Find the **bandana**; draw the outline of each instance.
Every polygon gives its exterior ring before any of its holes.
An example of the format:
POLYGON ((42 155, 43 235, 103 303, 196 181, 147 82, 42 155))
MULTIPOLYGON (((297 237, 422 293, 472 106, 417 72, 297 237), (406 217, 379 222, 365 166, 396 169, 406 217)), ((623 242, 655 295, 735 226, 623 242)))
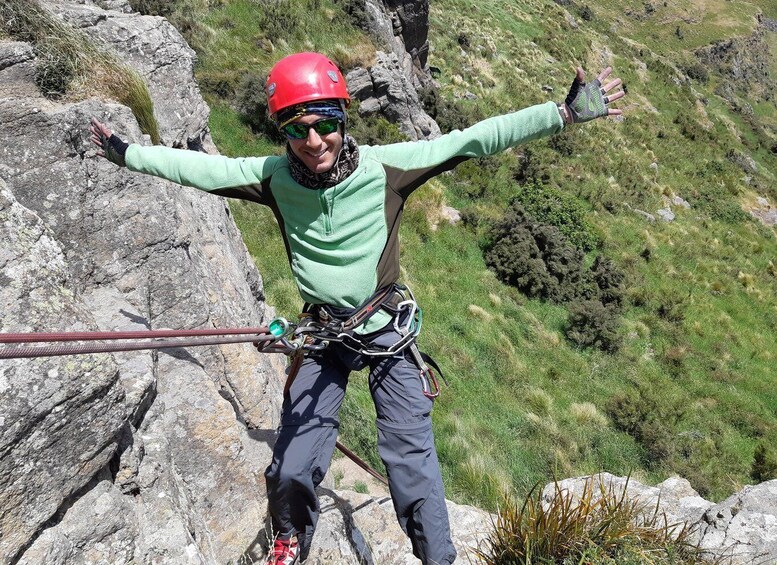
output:
POLYGON ((353 173, 359 164, 359 152, 357 142, 349 135, 345 135, 341 150, 332 168, 324 173, 318 174, 312 172, 295 154, 287 143, 287 153, 291 176, 299 184, 310 189, 330 188, 340 183, 353 173))
POLYGON ((315 114, 327 117, 335 117, 346 123, 346 115, 343 103, 339 100, 323 100, 304 103, 289 107, 279 111, 276 117, 276 122, 279 128, 305 115, 311 114, 315 114))

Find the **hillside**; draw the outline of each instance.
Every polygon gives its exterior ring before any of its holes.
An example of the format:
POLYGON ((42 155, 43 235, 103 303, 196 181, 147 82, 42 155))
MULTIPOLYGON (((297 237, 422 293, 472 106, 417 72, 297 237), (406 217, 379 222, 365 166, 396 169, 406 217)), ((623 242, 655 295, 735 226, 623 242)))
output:
MULTIPOLYGON (((568 129, 560 135, 496 157, 470 162, 422 188, 408 208, 402 234, 404 276, 426 311, 422 345, 440 360, 450 382, 435 410, 435 431, 450 497, 494 509, 504 489, 525 492, 537 481, 604 470, 654 483, 676 473, 688 478, 701 495, 720 500, 744 484, 777 477, 777 397, 774 369, 777 352, 777 245, 773 223, 777 191, 777 110, 773 99, 777 72, 777 9, 768 1, 611 2, 606 8, 574 1, 522 0, 517 2, 440 0, 431 2, 428 61, 440 88, 424 93, 427 109, 445 131, 493 114, 564 96, 577 63, 592 73, 609 64, 626 83, 625 118, 568 129), (587 268, 600 255, 610 260, 622 278, 623 300, 610 351, 580 346, 566 337, 571 303, 534 299, 502 283, 484 261, 484 249, 493 243, 491 230, 515 197, 562 230, 573 218, 587 268), (443 201, 463 211, 463 224, 434 226, 430 213, 443 201)), ((212 135, 223 154, 242 155, 283 151, 262 118, 262 76, 280 56, 303 49, 323 50, 346 70, 371 64, 376 49, 361 28, 360 2, 323 0, 264 2, 241 1, 157 3, 137 0, 133 7, 167 16, 199 53, 196 75, 210 105, 212 135)), ((266 230, 272 216, 247 204, 231 203, 232 210, 265 280, 269 300, 291 317, 300 306, 277 233, 266 230)), ((375 463, 373 415, 365 380, 354 378, 344 407, 344 441, 375 463)), ((401 134, 382 116, 359 117, 355 106, 353 131, 372 142, 401 139, 401 134)))

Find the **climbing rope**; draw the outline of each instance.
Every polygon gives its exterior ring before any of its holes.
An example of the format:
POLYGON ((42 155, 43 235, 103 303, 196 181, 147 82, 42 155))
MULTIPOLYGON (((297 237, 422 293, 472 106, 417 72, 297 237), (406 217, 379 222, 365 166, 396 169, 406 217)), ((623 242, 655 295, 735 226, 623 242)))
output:
MULTIPOLYGON (((292 360, 286 387, 290 385, 299 368, 305 351, 317 351, 327 346, 329 342, 317 343, 307 336, 316 330, 308 318, 304 326, 293 325, 283 318, 276 318, 268 326, 243 328, 176 330, 121 331, 10 333, 0 333, 0 343, 11 347, 0 347, 0 359, 15 359, 129 351, 162 349, 236 343, 252 343, 261 353, 279 353, 289 355, 292 360), (27 345, 57 343, 57 345, 27 345)), ((340 451, 372 476, 387 485, 388 480, 338 441, 336 445, 340 451)))
MULTIPOLYGON (((13 346, 0 348, 0 359, 29 358, 156 349, 252 342, 266 342, 275 340, 268 327, 251 328, 204 329, 184 330, 149 330, 145 331, 18 333, 0 334, 0 344, 13 344, 13 346), (88 343, 71 343, 55 345, 25 345, 33 343, 50 343, 52 342, 90 342, 88 343), (109 343, 91 343, 96 341, 103 341, 109 343)), ((286 348, 273 346, 261 349, 266 352, 287 353, 286 348)))

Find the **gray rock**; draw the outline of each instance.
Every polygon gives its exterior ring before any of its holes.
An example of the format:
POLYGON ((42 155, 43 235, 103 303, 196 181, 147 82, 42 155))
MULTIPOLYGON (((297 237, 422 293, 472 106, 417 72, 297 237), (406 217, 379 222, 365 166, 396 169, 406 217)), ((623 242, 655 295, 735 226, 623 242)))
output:
POLYGON ((700 523, 700 547, 732 563, 777 563, 777 479, 754 486, 747 486, 721 503, 713 506, 705 512, 700 523))
POLYGON ((32 60, 34 55, 31 45, 27 43, 14 41, 0 43, 0 71, 17 64, 32 60))
POLYGON ((647 220, 652 223, 656 221, 656 217, 652 214, 648 212, 638 209, 633 209, 633 212, 643 217, 647 220))
POLYGON ((460 222, 462 218, 460 211, 452 207, 443 204, 441 212, 443 219, 447 220, 452 226, 460 222))
MULTIPOLYGON (((0 516, 0 561, 9 562, 32 540, 40 527, 55 515, 62 505, 90 481, 112 458, 117 446, 117 437, 125 419, 124 392, 118 381, 118 369, 111 359, 104 356, 84 355, 69 358, 65 361, 55 358, 12 359, 0 362, 0 516)), ((0 178, 0 234, 4 243, 0 256, 0 305, 3 315, 0 321, 0 330, 4 332, 55 330, 85 330, 94 327, 89 312, 73 293, 62 248, 40 217, 17 201, 4 181, 0 178)))
POLYGON ((360 101, 359 112, 363 115, 370 115, 380 112, 390 121, 397 123, 401 131, 412 140, 436 138, 441 134, 438 124, 422 109, 416 92, 409 80, 402 70, 399 60, 395 54, 388 54, 378 51, 376 58, 376 64, 368 70, 359 68, 349 72, 346 78, 350 86, 351 95, 360 101))
POLYGON ((674 213, 669 207, 657 210, 656 213, 660 219, 666 222, 670 222, 674 221, 675 217, 676 217, 674 213))
POLYGON ((672 205, 679 206, 686 209, 690 209, 691 207, 690 203, 678 196, 674 196, 671 201, 672 205))
MULTIPOLYGON (((382 565, 414 565, 419 562, 412 554, 410 542, 398 525, 391 500, 387 497, 377 498, 345 491, 328 491, 322 499, 322 521, 329 524, 326 530, 327 541, 321 540, 325 534, 317 532, 313 543, 314 547, 308 562, 323 564, 334 563, 350 563, 382 565), (338 551, 344 556, 342 560, 334 559, 338 551)), ((467 562, 468 556, 473 556, 473 551, 482 541, 495 519, 493 515, 470 506, 458 505, 449 501, 447 505, 453 541, 459 555, 458 561, 467 562)))
MULTIPOLYGON (((277 421, 283 359, 259 355, 249 344, 144 352, 0 362, 0 531, 0 561, 91 563, 214 563, 235 560, 254 542, 266 514, 263 478, 277 421)), ((131 142, 145 142, 129 109, 95 100, 62 104, 41 98, 32 80, 34 59, 7 56, 0 82, 0 176, 4 179, 0 209, 4 243, 0 256, 1 331, 176 328, 257 326, 274 313, 264 306, 261 279, 243 244, 223 200, 148 177, 132 174, 96 157, 86 129, 91 115, 100 118, 131 142)), ((185 146, 193 136, 207 145, 207 107, 198 94, 191 75, 192 54, 165 20, 101 12, 94 4, 50 3, 62 15, 99 35, 117 33, 132 65, 142 70, 149 81, 165 141, 185 146)), ((0 53, 29 52, 26 47, 0 41, 0 53)))
POLYGON ((154 104, 154 114, 158 122, 163 143, 170 146, 197 149, 205 145, 210 149, 207 120, 209 111, 192 76, 196 54, 186 43, 178 31, 163 18, 102 9, 94 5, 63 2, 49 2, 50 6, 66 20, 81 28, 93 39, 97 39, 123 59, 147 81, 154 104))
POLYGON ((57 527, 45 530, 24 553, 18 565, 37 565, 43 563, 50 565, 88 565, 98 563, 131 563, 134 555, 138 523, 133 500, 125 496, 112 483, 110 474, 103 470, 90 485, 86 493, 74 502, 57 527))
POLYGON ((368 70, 360 68, 350 71, 346 76, 351 94, 360 101, 360 115, 382 114, 390 121, 398 123, 400 130, 412 140, 433 138, 441 135, 438 125, 423 109, 418 97, 418 90, 422 88, 432 88, 436 86, 427 63, 428 47, 428 1, 413 2, 397 0, 368 0, 364 3, 365 19, 365 29, 373 38, 379 47, 376 64, 368 70))
POLYGON ((600 485, 609 493, 620 496, 625 492, 627 499, 638 501, 649 518, 656 513, 660 518, 666 515, 666 524, 675 526, 676 533, 684 524, 698 541, 699 547, 707 553, 713 561, 735 564, 769 564, 777 562, 777 480, 768 481, 756 486, 747 486, 720 504, 715 504, 701 498, 685 479, 673 477, 653 487, 645 486, 634 480, 603 473, 595 476, 580 477, 549 484, 543 490, 542 496, 545 503, 550 502, 559 491, 564 497, 572 497, 573 504, 580 498, 586 485, 592 485, 594 501, 600 498, 600 485))
POLYGON ((380 49, 395 54, 404 73, 416 89, 432 84, 427 62, 429 47, 428 38, 429 0, 416 1, 394 0, 365 0, 364 5, 366 20, 366 30, 373 38, 380 49))

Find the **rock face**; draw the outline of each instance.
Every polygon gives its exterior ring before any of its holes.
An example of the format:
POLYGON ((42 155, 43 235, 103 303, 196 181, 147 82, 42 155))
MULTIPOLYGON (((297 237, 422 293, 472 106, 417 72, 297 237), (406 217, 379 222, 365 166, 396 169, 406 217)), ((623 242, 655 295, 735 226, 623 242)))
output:
POLYGON ((397 123, 401 132, 413 140, 434 138, 441 135, 439 125, 422 109, 417 93, 407 75, 403 73, 400 62, 396 55, 378 51, 376 55, 376 64, 369 69, 358 68, 349 72, 346 77, 351 95, 360 101, 359 113, 363 115, 383 114, 389 121, 397 123))
MULTIPOLYGON (((26 564, 160 563, 201 564, 251 562, 265 553, 266 499, 263 472, 268 463, 277 423, 285 362, 278 356, 260 355, 249 344, 0 361, 0 562, 26 564)), ((147 144, 129 108, 105 101, 58 102, 42 98, 34 83, 36 57, 30 44, 0 39, 0 332, 173 329, 259 326, 274 314, 264 303, 262 281, 240 238, 225 200, 150 177, 132 174, 98 157, 88 138, 88 120, 94 115, 131 142, 147 144)), ((192 77, 194 53, 165 19, 135 15, 123 0, 47 2, 47 8, 122 56, 148 81, 163 143, 182 148, 214 150, 207 129, 208 110, 192 77)), ((372 550, 375 563, 414 562, 386 499, 349 502, 354 493, 322 491, 324 512, 314 548, 321 563, 363 563, 372 550), (380 527, 373 527, 370 517, 380 517, 380 527)), ((451 505, 458 516, 454 533, 460 548, 472 543, 483 524, 481 511, 451 505)))
POLYGON ((720 503, 709 508, 704 514, 699 524, 701 541, 700 546, 735 563, 777 563, 777 479, 754 486, 749 486, 720 503))
MULTIPOLYGON (((260 355, 248 344, 146 352, 0 361, 0 561, 26 563, 223 563, 238 559, 260 533, 267 512, 263 477, 277 416, 283 360, 260 355)), ((96 157, 86 129, 91 115, 100 118, 133 142, 147 143, 128 108, 94 99, 77 103, 56 103, 40 97, 31 81, 35 60, 29 45, 2 41, 0 49, 0 224, 4 244, 0 253, 1 332, 229 327, 261 325, 272 312, 264 306, 261 279, 235 228, 225 201, 147 177, 141 178, 96 157)), ((48 6, 90 35, 124 42, 129 60, 150 83, 163 138, 170 145, 195 146, 207 141, 207 108, 192 79, 193 53, 165 20, 105 11, 93 4, 59 3, 48 6)))
POLYGON ((395 0, 366 0, 364 7, 366 18, 366 28, 381 50, 377 51, 376 62, 370 69, 357 68, 347 74, 350 94, 360 101, 359 111, 361 115, 383 114, 389 121, 396 122, 403 133, 413 140, 435 138, 441 134, 439 126, 423 109, 417 93, 418 89, 431 86, 432 81, 427 62, 428 48, 428 1, 406 2, 395 0))

